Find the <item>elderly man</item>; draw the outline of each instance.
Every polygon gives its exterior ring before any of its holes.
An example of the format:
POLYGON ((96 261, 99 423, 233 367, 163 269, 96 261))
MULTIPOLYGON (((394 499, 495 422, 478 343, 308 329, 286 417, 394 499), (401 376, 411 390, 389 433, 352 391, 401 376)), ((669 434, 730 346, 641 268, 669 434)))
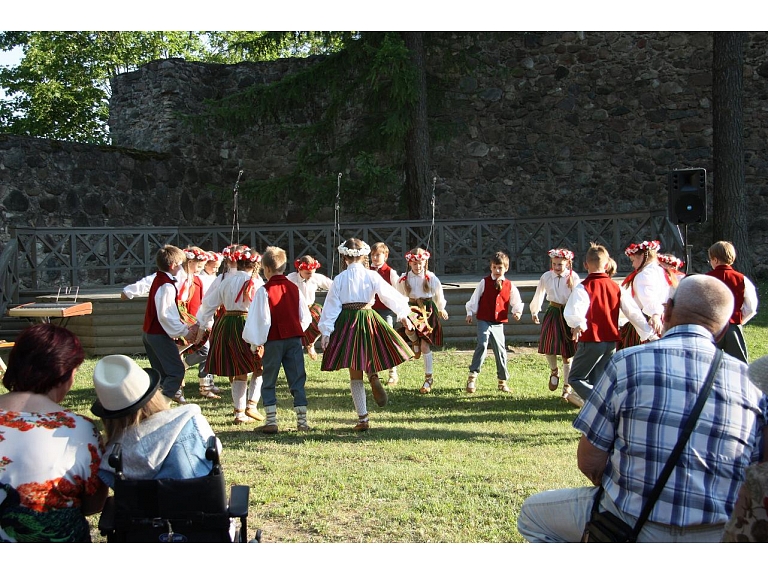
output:
MULTIPOLYGON (((697 275, 684 278, 672 298, 666 303, 664 335, 660 340, 620 351, 614 356, 573 425, 583 433, 577 451, 578 467, 595 486, 547 491, 531 496, 523 503, 518 520, 518 531, 530 542, 579 542, 599 488, 602 484, 601 507, 634 526, 700 392, 716 350, 715 338, 726 329, 733 307, 733 297, 726 285, 711 276, 697 275)), ((639 536, 639 542, 719 542, 724 525, 732 511, 748 463, 760 460, 768 405, 766 397, 747 378, 747 365, 725 354, 712 390, 691 436, 639 536)))

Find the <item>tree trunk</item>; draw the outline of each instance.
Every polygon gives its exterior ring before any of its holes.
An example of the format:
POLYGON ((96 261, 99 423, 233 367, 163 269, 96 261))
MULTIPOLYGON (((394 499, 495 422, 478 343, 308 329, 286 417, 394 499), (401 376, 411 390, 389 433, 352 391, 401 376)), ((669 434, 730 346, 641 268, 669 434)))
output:
POLYGON ((411 112, 411 126, 406 138, 405 153, 405 192, 409 216, 413 219, 432 219, 431 192, 429 178, 429 138, 427 112, 426 74, 424 58, 423 37, 421 32, 403 32, 402 36, 406 45, 410 50, 413 63, 417 72, 416 76, 418 99, 411 112))
POLYGON ((713 32, 713 170, 714 174, 713 213, 713 241, 727 240, 734 244, 738 255, 734 266, 750 277, 752 272, 747 225, 743 131, 743 73, 745 32, 713 32))

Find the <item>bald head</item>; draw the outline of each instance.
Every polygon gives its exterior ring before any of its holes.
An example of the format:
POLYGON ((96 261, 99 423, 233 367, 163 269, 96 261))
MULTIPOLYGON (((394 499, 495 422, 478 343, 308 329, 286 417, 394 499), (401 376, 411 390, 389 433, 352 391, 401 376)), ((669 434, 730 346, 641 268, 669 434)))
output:
POLYGON ((733 312, 734 304, 733 294, 722 281, 714 277, 706 275, 690 275, 681 280, 673 296, 674 305, 666 311, 666 327, 670 328, 677 325, 688 324, 700 325, 715 335, 719 335, 727 325, 733 312))

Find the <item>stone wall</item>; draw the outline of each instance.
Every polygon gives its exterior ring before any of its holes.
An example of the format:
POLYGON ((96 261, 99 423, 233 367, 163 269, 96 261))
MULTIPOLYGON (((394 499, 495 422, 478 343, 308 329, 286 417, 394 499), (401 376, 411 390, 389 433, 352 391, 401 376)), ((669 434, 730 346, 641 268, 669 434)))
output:
MULTIPOLYGON (((712 190, 711 34, 707 33, 564 33, 427 33, 428 69, 447 86, 445 104, 432 118, 450 126, 447 137, 432 140, 432 172, 436 178, 436 217, 443 220, 471 217, 522 217, 661 209, 667 204, 666 176, 670 170, 688 167, 706 167, 712 190)), ((312 118, 311 105, 275 122, 263 122, 235 136, 214 129, 194 130, 180 116, 201 110, 205 99, 231 95, 249 85, 272 82, 286 73, 314 63, 314 59, 218 65, 172 60, 156 61, 113 80, 109 127, 115 147, 98 147, 7 136, 0 138, 0 224, 28 225, 225 225, 231 222, 230 195, 239 169, 245 179, 264 180, 290 172, 297 147, 289 129, 312 118)), ((746 48, 745 81, 745 149, 749 229, 756 271, 768 275, 768 197, 766 139, 768 128, 768 33, 750 33, 746 48)), ((310 190, 295 190, 293 196, 275 208, 241 203, 241 224, 333 220, 333 210, 312 214, 303 209, 310 190)), ((345 204, 344 221, 402 218, 392 210, 396 197, 371 202, 360 212, 345 204)), ((691 237, 695 253, 709 245, 709 226, 692 226, 691 237)))

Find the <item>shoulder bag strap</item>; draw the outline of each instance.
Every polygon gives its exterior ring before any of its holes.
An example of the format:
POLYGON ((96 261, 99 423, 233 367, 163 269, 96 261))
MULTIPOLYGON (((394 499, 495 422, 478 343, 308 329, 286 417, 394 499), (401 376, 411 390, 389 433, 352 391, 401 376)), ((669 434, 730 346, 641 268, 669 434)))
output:
POLYGON ((716 373, 722 360, 723 352, 717 348, 703 387, 693 408, 687 419, 686 424, 655 485, 653 490, 643 509, 633 530, 633 534, 636 538, 650 514, 677 462, 682 451, 690 436, 711 391, 716 373))

